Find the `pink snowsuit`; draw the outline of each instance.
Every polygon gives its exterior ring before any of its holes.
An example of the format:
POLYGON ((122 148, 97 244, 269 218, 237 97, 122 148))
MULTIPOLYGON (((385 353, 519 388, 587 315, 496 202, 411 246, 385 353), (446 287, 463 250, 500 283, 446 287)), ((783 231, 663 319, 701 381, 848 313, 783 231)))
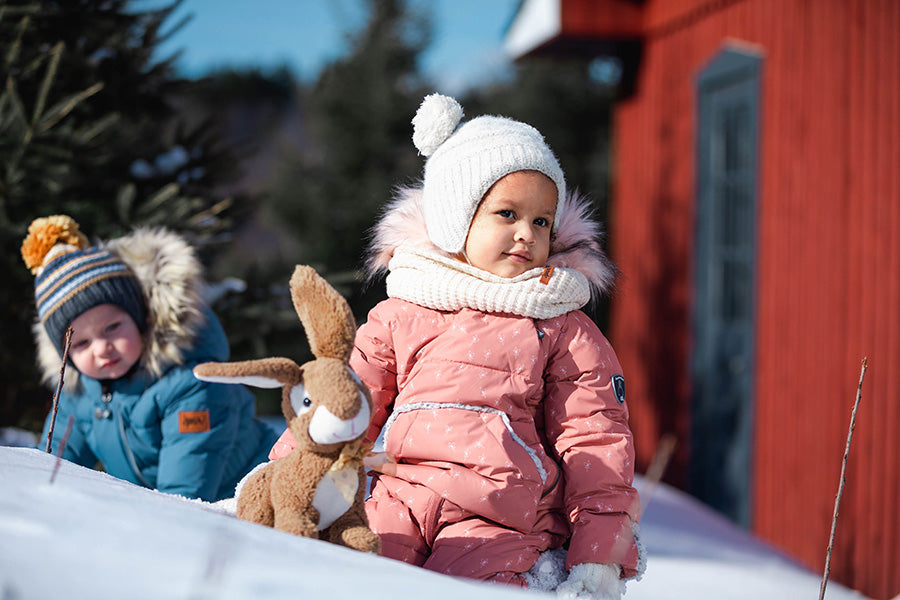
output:
POLYGON ((371 528, 381 535, 384 555, 444 573, 478 579, 511 580, 534 565, 540 551, 559 546, 570 536, 567 567, 585 562, 621 564, 627 577, 634 574, 639 558, 632 536, 632 522, 639 520, 639 499, 633 487, 633 448, 626 406, 617 400, 613 378, 622 372, 611 346, 590 319, 579 310, 543 322, 508 314, 489 314, 469 309, 445 313, 391 298, 375 307, 358 333, 351 366, 372 391, 375 407, 369 438, 385 427, 385 451, 397 462, 392 475, 376 474, 366 508, 371 528))
MULTIPOLYGON (((470 306, 465 300, 456 308, 430 306, 428 277, 415 274, 398 286, 399 254, 425 252, 424 263, 441 253, 428 240, 421 211, 421 192, 407 190, 389 209, 376 229, 369 267, 373 273, 388 269, 388 299, 378 304, 358 331, 351 366, 373 393, 374 409, 368 439, 373 442, 381 432, 390 462, 378 468, 366 506, 370 527, 382 537, 382 555, 451 575, 524 584, 521 574, 533 566, 540 553, 568 542, 566 568, 583 563, 621 564, 623 578, 637 575, 640 556, 634 534, 640 514, 640 501, 633 483, 634 453, 621 369, 613 349, 594 323, 578 309, 588 298, 547 318, 523 315, 530 311, 485 310, 480 286, 487 286, 494 298, 510 298, 526 304, 542 296, 540 283, 523 292, 504 281, 472 281, 472 268, 462 275, 446 265, 459 263, 448 258, 436 273, 440 302, 461 290, 477 290, 470 306)), ((596 244, 597 225, 587 219, 585 206, 577 203, 566 210, 551 245, 549 264, 562 271, 547 274, 553 284, 580 278, 593 292, 608 287, 615 271, 596 244)), ((272 459, 289 452, 294 444, 288 430, 273 450, 272 459)))

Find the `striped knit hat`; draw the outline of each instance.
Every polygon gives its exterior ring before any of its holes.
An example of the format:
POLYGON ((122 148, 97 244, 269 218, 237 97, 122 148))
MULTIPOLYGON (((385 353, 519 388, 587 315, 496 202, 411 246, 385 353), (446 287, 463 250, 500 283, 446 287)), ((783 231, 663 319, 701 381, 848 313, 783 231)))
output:
POLYGON ((140 331, 145 331, 146 305, 140 284, 120 258, 108 250, 97 247, 88 247, 88 240, 78 229, 77 222, 64 214, 33 220, 21 249, 26 266, 35 274, 35 296, 38 316, 61 356, 64 349, 65 332, 72 321, 87 310, 103 304, 111 304, 119 307, 131 316, 140 331))

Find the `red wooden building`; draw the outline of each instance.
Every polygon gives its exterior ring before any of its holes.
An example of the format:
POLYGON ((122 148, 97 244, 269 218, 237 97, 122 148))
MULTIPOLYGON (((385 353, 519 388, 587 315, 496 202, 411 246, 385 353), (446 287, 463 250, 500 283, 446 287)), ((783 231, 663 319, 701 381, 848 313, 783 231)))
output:
POLYGON ((831 563, 831 577, 877 599, 900 595, 900 0, 523 0, 507 34, 507 47, 517 56, 580 54, 618 56, 623 66, 623 93, 614 110, 614 158, 609 251, 625 275, 613 305, 611 336, 625 370, 640 467, 646 468, 663 434, 675 434, 680 444, 667 478, 820 572, 823 568, 842 459, 863 356, 868 362, 831 563))

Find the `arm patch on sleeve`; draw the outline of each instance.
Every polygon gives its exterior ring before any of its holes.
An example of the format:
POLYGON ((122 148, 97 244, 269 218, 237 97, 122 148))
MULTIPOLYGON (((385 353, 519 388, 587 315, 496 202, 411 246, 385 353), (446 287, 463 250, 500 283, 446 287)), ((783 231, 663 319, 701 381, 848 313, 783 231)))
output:
POLYGON ((178 413, 179 417, 179 433, 198 433, 210 431, 210 414, 208 410, 202 410, 200 411, 182 411, 178 413))
POLYGON ((623 376, 619 374, 616 374, 611 377, 614 393, 617 401, 620 405, 625 403, 625 381, 623 376))

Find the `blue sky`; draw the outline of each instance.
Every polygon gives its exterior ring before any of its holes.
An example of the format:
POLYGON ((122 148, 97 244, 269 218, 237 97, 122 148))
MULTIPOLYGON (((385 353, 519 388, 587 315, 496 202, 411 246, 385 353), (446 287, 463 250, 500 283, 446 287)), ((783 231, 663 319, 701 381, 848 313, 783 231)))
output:
MULTIPOLYGON (((344 33, 359 26, 364 20, 362 0, 185 0, 171 20, 171 24, 192 13, 193 19, 160 48, 164 56, 180 49, 182 54, 178 62, 179 71, 187 76, 198 76, 214 67, 255 65, 266 67, 287 63, 302 80, 314 78, 322 64, 335 59, 346 50, 344 33)), ((447 93, 456 93, 468 87, 502 75, 508 70, 509 60, 502 48, 504 32, 518 4, 518 0, 412 0, 413 4, 430 10, 433 16, 434 38, 432 45, 423 56, 423 66, 438 90, 447 93)))

